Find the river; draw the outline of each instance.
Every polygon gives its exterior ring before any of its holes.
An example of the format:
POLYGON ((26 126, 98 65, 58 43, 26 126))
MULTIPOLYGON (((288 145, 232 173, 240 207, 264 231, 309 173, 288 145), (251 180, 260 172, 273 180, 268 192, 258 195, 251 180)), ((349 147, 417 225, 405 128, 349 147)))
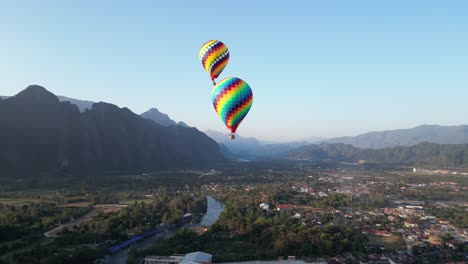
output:
POLYGON ((210 226, 215 223, 224 209, 224 204, 211 196, 207 196, 207 211, 205 215, 203 217, 201 221, 200 225, 205 226, 210 226))
MULTIPOLYGON (((203 217, 201 221, 200 225, 205 226, 210 226, 215 223, 224 209, 224 204, 217 200, 211 196, 207 196, 207 212, 203 217)), ((168 238, 175 234, 176 231, 165 230, 163 233, 160 233, 138 242, 132 245, 137 249, 140 250, 148 248, 159 238, 168 238)), ((104 263, 109 264, 124 264, 126 263, 129 247, 113 255, 106 255, 104 259, 104 263)))

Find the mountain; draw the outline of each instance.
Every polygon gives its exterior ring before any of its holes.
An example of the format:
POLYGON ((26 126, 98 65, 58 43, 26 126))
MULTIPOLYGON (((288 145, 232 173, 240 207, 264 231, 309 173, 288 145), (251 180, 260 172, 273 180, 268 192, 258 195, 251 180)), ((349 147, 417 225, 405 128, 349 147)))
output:
POLYGON ((177 124, 180 126, 181 126, 185 127, 190 128, 190 126, 188 126, 185 122, 181 121, 180 120, 177 124))
POLYGON ((322 141, 324 141, 327 139, 323 137, 311 136, 310 137, 304 138, 300 140, 301 142, 314 143, 322 141))
POLYGON ((85 109, 91 109, 93 104, 96 102, 94 102, 85 100, 81 100, 67 97, 63 96, 57 96, 57 97, 61 103, 62 102, 67 101, 75 105, 79 108, 80 112, 83 112, 87 110, 85 109))
MULTIPOLYGON (((177 123, 171 119, 168 115, 161 112, 156 108, 151 108, 151 109, 141 114, 142 117, 152 120, 157 123, 163 126, 179 125, 184 127, 191 128, 187 124, 181 121, 177 123)), ((96 102, 94 102, 85 100, 81 100, 67 97, 63 96, 57 96, 60 102, 68 101, 73 104, 77 105, 81 113, 82 112, 83 112, 87 109, 91 109, 93 104, 96 102)))
POLYGON ((333 143, 340 143, 349 144, 359 148, 379 149, 400 146, 408 146, 415 145, 422 142, 428 142, 440 144, 468 144, 468 125, 454 126, 422 125, 414 128, 406 129, 390 130, 386 131, 365 133, 354 137, 341 137, 323 140, 322 142, 333 143))
POLYGON ((383 149, 360 149, 347 144, 340 143, 334 144, 326 143, 318 145, 310 145, 302 147, 289 154, 289 158, 293 159, 308 160, 331 160, 347 162, 355 162, 362 160, 372 163, 393 163, 409 165, 425 165, 433 167, 468 167, 468 144, 438 144, 425 142, 412 146, 401 146, 383 149))
POLYGON ((243 137, 237 134, 235 136, 235 140, 230 139, 229 137, 230 133, 223 133, 218 131, 212 130, 206 130, 205 133, 207 135, 216 141, 222 143, 229 143, 237 145, 242 145, 246 144, 255 145, 259 145, 260 143, 257 139, 252 137, 248 138, 243 137))
POLYGON ((0 133, 0 170, 43 171, 52 171, 62 169, 74 171, 116 171, 154 169, 172 167, 212 165, 223 160, 223 156, 217 143, 195 128, 188 128, 181 126, 164 127, 142 117, 125 108, 119 108, 114 105, 102 102, 93 104, 91 108, 81 114, 77 106, 67 101, 61 102, 56 96, 40 86, 32 85, 14 96, 0 101, 0 122, 2 126, 0 133))
POLYGON ((206 130, 204 133, 222 145, 226 157, 232 157, 244 159, 275 158, 279 158, 286 157, 289 152, 296 149, 301 146, 309 144, 305 142, 276 143, 264 143, 252 137, 248 138, 243 137, 236 134, 236 138, 232 141, 229 137, 229 133, 224 133, 212 130, 206 130))
POLYGON ((144 118, 149 119, 163 126, 174 126, 178 124, 173 120, 166 114, 162 113, 156 108, 152 108, 147 111, 141 114, 140 116, 144 118))
POLYGON ((235 139, 233 140, 229 138, 230 133, 224 133, 213 130, 207 130, 203 132, 210 137, 223 146, 225 155, 228 153, 230 154, 226 156, 244 158, 253 158, 258 155, 255 154, 261 146, 257 139, 253 138, 245 138, 237 134, 235 139))
MULTIPOLYGON (((79 108, 80 112, 84 112, 87 109, 91 109, 92 106, 95 102, 85 100, 81 100, 67 97, 58 95, 59 96, 56 96, 60 102, 64 102, 67 101, 75 105, 79 108)), ((11 96, 0 96, 0 99, 6 99, 10 97, 11 96)))
MULTIPOLYGON (((163 126, 179 125, 184 127, 191 128, 187 124, 181 121, 177 123, 171 119, 168 115, 161 112, 156 108, 151 108, 151 109, 141 114, 142 117, 152 120, 157 123, 163 126)), ((91 109, 93 104, 96 102, 94 102, 85 100, 81 100, 67 97, 63 96, 57 96, 60 102, 68 101, 78 106, 80 112, 84 112, 87 109, 91 109)))

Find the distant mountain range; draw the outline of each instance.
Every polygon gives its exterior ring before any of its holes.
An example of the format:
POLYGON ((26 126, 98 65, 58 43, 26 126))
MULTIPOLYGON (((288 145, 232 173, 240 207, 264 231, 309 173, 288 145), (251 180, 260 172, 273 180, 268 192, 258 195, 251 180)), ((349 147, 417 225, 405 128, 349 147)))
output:
POLYGON ((223 156, 217 143, 196 129, 183 126, 162 126, 133 113, 129 109, 102 102, 92 104, 90 108, 85 104, 81 106, 89 110, 80 113, 78 106, 67 101, 60 102, 56 96, 40 86, 32 85, 16 95, 0 100, 0 122, 2 126, 0 133, 0 170, 17 170, 40 171, 55 170, 92 171, 96 170, 115 171, 153 169, 186 166, 199 166, 210 165, 223 160, 223 156))
POLYGON ((253 138, 245 138, 237 134, 235 140, 229 139, 229 133, 224 133, 213 130, 207 130, 203 132, 208 136, 213 139, 224 147, 222 149, 225 155, 231 158, 236 158, 234 157, 243 158, 252 158, 255 156, 255 152, 262 146, 257 139, 253 138))
POLYGON ((349 144, 359 148, 379 149, 400 146, 409 146, 424 142, 428 142, 442 144, 468 144, 468 125, 454 126, 422 125, 417 127, 409 129, 402 129, 377 132, 371 132, 352 137, 341 137, 323 140, 322 142, 333 143, 340 143, 349 144))
MULTIPOLYGON (((468 167, 468 144, 441 144, 422 142, 424 138, 436 141, 452 143, 464 143, 463 137, 466 126, 451 127, 433 126, 425 125, 412 129, 368 133, 357 137, 356 142, 363 143, 358 146, 367 146, 365 137, 369 136, 369 142, 374 148, 356 147, 350 144, 338 143, 327 143, 311 144, 307 142, 300 142, 269 144, 263 144, 255 138, 245 138, 237 135, 235 140, 230 140, 227 134, 210 130, 204 132, 223 146, 221 148, 225 156, 232 158, 260 159, 265 158, 285 158, 305 160, 327 160, 349 162, 355 162, 362 160, 371 163, 388 163, 408 165, 421 165, 435 167, 468 167), (412 146, 395 146, 391 144, 412 144, 412 146), (393 147, 386 147, 387 143, 393 147)), ((324 141, 338 141, 344 139, 352 142, 353 137, 339 138, 324 141)))
MULTIPOLYGON (((413 128, 370 132, 355 136, 340 137, 325 139, 318 137, 311 137, 296 141, 285 143, 279 143, 253 138, 245 138, 237 135, 235 142, 228 139, 227 134, 212 130, 205 131, 206 134, 219 143, 223 144, 226 150, 229 150, 233 155, 243 157, 277 156, 291 150, 295 147, 302 146, 312 143, 341 143, 353 145, 358 148, 369 149, 378 149, 389 148, 397 146, 410 146, 424 142, 428 142, 442 144, 468 144, 468 125, 452 126, 428 125, 423 125, 413 128), (267 153, 273 145, 276 153, 267 153)), ((178 125, 190 127, 183 122, 177 122, 173 120, 166 114, 161 112, 156 108, 153 108, 141 114, 142 117, 149 119, 163 126, 169 126, 178 125)), ((63 96, 57 96, 61 102, 68 101, 78 106, 81 113, 87 109, 91 109, 94 102, 90 101, 76 99, 63 96)), ((0 96, 0 98, 9 98, 6 96, 0 96)))
POLYGON ((304 146, 290 153, 288 158, 303 160, 331 160, 347 162, 353 162, 362 161, 374 163, 390 163, 410 165, 424 165, 434 167, 468 167, 468 144, 457 144, 459 145, 450 144, 420 143, 413 146, 401 146, 384 149, 360 149, 347 144, 337 143, 336 144, 324 143, 324 144, 304 146))
MULTIPOLYGON (((80 100, 63 96, 56 96, 39 86, 31 86, 14 97, 0 96, 0 122, 6 126, 0 132, 0 140, 6 144, 0 151, 0 168, 15 167, 49 167, 68 167, 96 169, 107 169, 155 167, 163 165, 194 162, 201 159, 200 164, 221 160, 222 153, 226 157, 233 159, 281 158, 332 159, 351 161, 356 159, 392 161, 403 162, 402 156, 409 162, 421 162, 419 155, 413 161, 409 155, 420 152, 422 141, 441 144, 468 144, 468 125, 450 126, 424 125, 409 129, 402 129, 367 133, 353 137, 343 137, 327 139, 312 137, 302 141, 285 143, 278 143, 263 141, 253 138, 247 138, 237 135, 235 140, 230 140, 228 134, 212 130, 208 130, 203 133, 186 125, 182 122, 177 122, 154 107, 138 116, 126 108, 121 109, 111 104, 80 100), (39 146, 50 148, 46 151, 49 155, 33 156, 43 150, 39 146), (415 146, 415 149, 409 148, 408 153, 394 146, 415 146), (139 155, 143 157, 141 162, 131 161, 139 155), (308 145, 316 141, 324 144, 316 145, 308 145), (383 154, 371 150, 384 149, 383 154), (135 124, 138 129, 133 129, 130 124, 135 124), (136 157, 128 153, 139 153, 136 157), (203 153, 198 157, 192 153, 203 153), (153 137, 159 137, 159 144, 153 137), (128 150, 121 142, 128 144, 128 150), (211 152, 205 151, 205 144, 211 152), (20 148, 15 148, 15 144, 19 144, 20 148), (171 156, 167 161, 165 156, 171 156), (128 163, 125 157, 130 157, 128 163), (219 146, 210 138, 218 142, 219 146), (49 159, 46 163, 43 159, 49 159)), ((452 149, 448 146, 422 144, 427 149, 432 148, 443 157, 447 153, 447 164, 463 164, 463 161, 452 161, 453 156, 459 158, 464 155, 451 153, 452 149)), ((435 164, 446 164, 436 157, 435 164)), ((462 147, 454 147, 453 151, 463 151, 462 147)))
POLYGON ((229 137, 229 133, 223 133, 212 130, 205 130, 205 134, 212 138, 220 144, 222 144, 225 155, 234 158, 250 159, 267 158, 281 158, 286 157, 289 152, 294 150, 301 146, 309 144, 308 142, 273 143, 263 143, 253 137, 247 138, 241 136, 237 134, 235 140, 231 140, 229 137))

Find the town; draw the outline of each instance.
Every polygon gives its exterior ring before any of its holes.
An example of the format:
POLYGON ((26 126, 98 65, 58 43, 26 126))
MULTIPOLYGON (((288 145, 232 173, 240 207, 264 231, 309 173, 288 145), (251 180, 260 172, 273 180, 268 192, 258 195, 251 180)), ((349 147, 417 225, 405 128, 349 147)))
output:
POLYGON ((283 161, 235 162, 227 166, 205 170, 193 169, 125 175, 114 175, 97 179, 93 178, 55 193, 47 193, 43 183, 33 189, 28 179, 14 182, 14 186, 6 187, 2 197, 2 224, 8 225, 10 217, 23 218, 28 226, 38 226, 22 239, 2 241, 3 261, 14 260, 26 261, 38 257, 53 263, 67 259, 71 261, 85 258, 98 263, 179 263, 187 253, 203 256, 211 262, 235 262, 253 260, 292 260, 313 263, 456 263, 468 260, 468 178, 462 173, 427 173, 408 167, 391 167, 373 164, 355 164, 328 162, 283 161), (47 209, 49 215, 68 215, 62 218, 55 216, 48 222, 41 220, 47 209), (26 242, 35 245, 33 251, 27 251, 26 242), (15 204, 21 204, 23 209, 17 212, 15 204), (42 228, 33 221, 42 221, 42 228), (39 194, 41 198, 40 208, 37 199, 39 194), (18 197, 18 190, 23 190, 23 194, 18 197))
MULTIPOLYGON (((283 192, 288 193, 289 198, 275 197, 273 204, 264 201, 257 206, 270 213, 274 211, 287 211, 300 225, 323 226, 321 219, 332 218, 331 224, 340 224, 353 223, 358 225, 361 231, 369 240, 365 248, 369 254, 358 259, 363 263, 414 263, 419 258, 432 259, 434 263, 455 260, 466 261, 468 237, 468 190, 466 172, 451 172, 447 170, 429 170, 410 168, 395 170, 365 170, 355 164, 343 164, 336 168, 316 168, 312 170, 302 168, 295 172, 304 175, 299 177, 283 177, 289 180, 281 186, 283 192), (330 203, 330 198, 337 201, 337 197, 341 197, 341 202, 330 203)), ((236 185, 207 184, 202 187, 207 191, 222 193, 236 190, 252 192, 257 188, 254 184, 236 185)), ((269 169, 266 178, 271 179, 273 171, 269 169)))

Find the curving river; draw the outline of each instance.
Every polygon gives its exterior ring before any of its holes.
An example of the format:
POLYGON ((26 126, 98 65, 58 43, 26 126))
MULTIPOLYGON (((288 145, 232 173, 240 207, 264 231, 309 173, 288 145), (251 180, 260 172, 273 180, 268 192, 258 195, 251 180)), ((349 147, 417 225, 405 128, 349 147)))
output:
POLYGON ((205 215, 203 217, 201 221, 200 225, 205 226, 210 226, 215 223, 224 209, 225 205, 211 196, 207 196, 207 211, 205 215))
MULTIPOLYGON (((207 212, 203 217, 200 224, 202 226, 210 226, 215 223, 224 209, 225 205, 211 196, 206 196, 207 200, 207 212)), ((146 239, 138 242, 133 245, 136 249, 140 250, 148 248, 157 240, 160 238, 168 238, 175 234, 176 231, 165 230, 164 232, 157 234, 146 239)), ((106 255, 104 259, 104 263, 109 264, 125 264, 126 262, 129 248, 120 251, 113 255, 106 255)))

